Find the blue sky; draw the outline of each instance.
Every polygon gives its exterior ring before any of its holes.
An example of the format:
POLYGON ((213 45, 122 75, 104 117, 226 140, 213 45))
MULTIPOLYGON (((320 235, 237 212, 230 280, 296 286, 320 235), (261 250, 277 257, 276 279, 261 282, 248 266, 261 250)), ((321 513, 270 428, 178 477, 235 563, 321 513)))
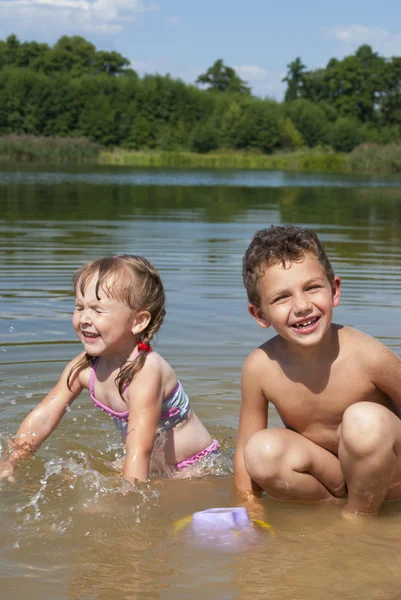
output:
POLYGON ((367 0, 337 0, 331 3, 314 0, 274 0, 249 0, 245 2, 237 0, 159 0, 0 0, 0 38, 4 39, 13 32, 23 41, 35 40, 52 44, 62 35, 81 35, 95 44, 98 49, 116 50, 129 59, 138 73, 167 73, 191 83, 218 58, 222 58, 226 64, 235 68, 241 77, 251 85, 254 94, 282 99, 285 86, 281 81, 286 72, 286 65, 299 55, 309 69, 324 66, 331 57, 341 57, 354 52, 359 45, 367 43, 383 56, 401 55, 401 3, 390 0, 374 3, 367 0))

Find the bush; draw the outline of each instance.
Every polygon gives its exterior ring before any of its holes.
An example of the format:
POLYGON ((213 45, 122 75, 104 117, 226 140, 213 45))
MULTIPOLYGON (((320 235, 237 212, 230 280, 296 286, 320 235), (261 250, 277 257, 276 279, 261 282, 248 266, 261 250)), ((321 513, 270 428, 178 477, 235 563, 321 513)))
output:
POLYGON ((77 163, 86 161, 91 162, 95 162, 99 155, 101 150, 101 146, 92 142, 85 138, 42 137, 30 135, 11 135, 0 136, 0 159, 14 162, 29 162, 36 161, 46 163, 77 163))
POLYGON ((328 126, 328 122, 322 109, 314 103, 304 99, 298 99, 290 104, 288 108, 289 116, 309 147, 313 147, 327 142, 328 126))
POLYGON ((193 132, 191 143, 191 148, 194 152, 203 153, 207 153, 218 148, 219 144, 218 134, 215 128, 207 123, 198 125, 193 132))
POLYGON ((246 107, 233 132, 233 139, 236 148, 243 149, 247 148, 252 149, 259 149, 265 153, 270 153, 280 145, 282 131, 281 118, 279 106, 275 103, 270 101, 254 100, 246 107))
POLYGON ((354 118, 350 117, 345 117, 337 120, 332 126, 329 132, 328 139, 329 143, 336 151, 343 152, 350 152, 357 146, 361 144, 365 140, 365 136, 361 122, 354 118))
POLYGON ((354 149, 348 156, 348 162, 352 170, 356 171, 394 173, 401 173, 401 144, 393 144, 384 145, 372 144, 363 144, 354 149))
POLYGON ((303 137, 293 123, 290 118, 286 117, 282 119, 281 124, 282 131, 281 132, 281 147, 285 149, 296 150, 302 148, 305 144, 303 137))

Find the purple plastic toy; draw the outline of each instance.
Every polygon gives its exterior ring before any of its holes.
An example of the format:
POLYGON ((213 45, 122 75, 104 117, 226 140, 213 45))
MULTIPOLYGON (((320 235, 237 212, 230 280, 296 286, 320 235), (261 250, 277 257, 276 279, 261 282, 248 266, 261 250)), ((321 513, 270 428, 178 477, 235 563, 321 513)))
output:
POLYGON ((218 532, 224 532, 235 530, 242 530, 252 528, 252 523, 245 508, 241 507, 236 507, 234 508, 218 508, 210 509, 194 513, 192 517, 192 527, 195 533, 200 534, 212 534, 218 532))

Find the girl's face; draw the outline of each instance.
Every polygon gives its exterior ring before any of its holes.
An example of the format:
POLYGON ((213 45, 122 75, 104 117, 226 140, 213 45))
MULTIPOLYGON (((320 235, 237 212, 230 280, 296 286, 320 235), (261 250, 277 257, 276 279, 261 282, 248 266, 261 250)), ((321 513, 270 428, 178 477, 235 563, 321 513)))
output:
MULTIPOLYGON (((96 274, 89 282, 83 294, 79 288, 79 281, 76 289, 75 308, 73 315, 72 322, 74 328, 87 353, 92 356, 108 356, 115 355, 125 361, 135 346, 140 333, 143 329, 138 328, 137 315, 124 303, 106 294, 105 290, 100 287, 96 296, 96 286, 98 279, 96 274)), ((112 290, 110 281, 108 283, 112 290)))

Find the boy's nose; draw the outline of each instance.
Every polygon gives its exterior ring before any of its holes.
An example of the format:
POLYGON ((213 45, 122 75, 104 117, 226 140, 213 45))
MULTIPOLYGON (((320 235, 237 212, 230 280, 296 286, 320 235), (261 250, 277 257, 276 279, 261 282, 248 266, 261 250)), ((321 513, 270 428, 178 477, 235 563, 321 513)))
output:
POLYGON ((312 307, 310 300, 307 295, 303 294, 301 294, 294 297, 294 299, 293 310, 295 314, 306 314, 311 311, 312 307))

